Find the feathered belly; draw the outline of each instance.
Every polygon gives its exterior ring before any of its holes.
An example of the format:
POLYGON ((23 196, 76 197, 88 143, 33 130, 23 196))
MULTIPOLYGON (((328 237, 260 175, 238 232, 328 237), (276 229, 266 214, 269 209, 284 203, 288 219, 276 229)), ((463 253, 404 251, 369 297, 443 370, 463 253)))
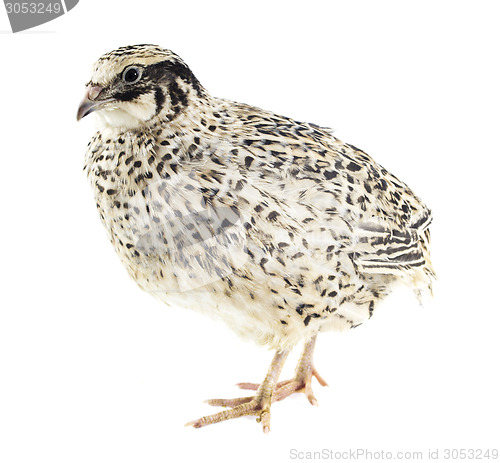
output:
POLYGON ((130 274, 140 287, 171 307, 194 310, 222 321, 243 338, 275 349, 292 346, 321 330, 345 330, 361 324, 372 315, 375 301, 385 294, 388 280, 381 276, 369 276, 368 279, 344 272, 350 267, 348 255, 341 257, 346 260, 336 270, 329 261, 316 259, 313 264, 303 258, 291 263, 285 268, 277 261, 273 264, 283 267, 281 272, 275 271, 271 262, 262 265, 260 254, 264 251, 254 243, 246 241, 246 246, 225 254, 225 263, 214 263, 215 271, 209 271, 203 262, 208 262, 205 247, 199 248, 196 255, 193 248, 188 256, 171 258, 166 254, 146 253, 120 255, 130 274))

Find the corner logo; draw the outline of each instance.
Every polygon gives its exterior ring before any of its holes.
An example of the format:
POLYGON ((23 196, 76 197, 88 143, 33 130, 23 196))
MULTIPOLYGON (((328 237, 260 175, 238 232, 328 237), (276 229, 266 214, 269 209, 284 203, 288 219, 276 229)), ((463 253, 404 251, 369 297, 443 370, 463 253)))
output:
POLYGON ((77 4, 79 0, 55 0, 19 1, 4 0, 5 6, 12 30, 14 33, 35 27, 39 25, 50 21, 64 14, 74 8, 77 4))

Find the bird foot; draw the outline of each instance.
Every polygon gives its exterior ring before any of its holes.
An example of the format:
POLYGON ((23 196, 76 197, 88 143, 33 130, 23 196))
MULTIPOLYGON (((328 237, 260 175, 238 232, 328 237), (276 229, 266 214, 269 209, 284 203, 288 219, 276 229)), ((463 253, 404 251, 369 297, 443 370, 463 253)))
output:
POLYGON ((185 426, 192 426, 195 428, 200 428, 208 425, 243 416, 257 415, 257 422, 261 422, 265 433, 269 432, 270 428, 270 408, 272 401, 271 397, 265 397, 258 394, 253 397, 247 397, 232 399, 213 399, 205 401, 210 405, 216 406, 231 407, 231 409, 227 410, 211 415, 206 416, 196 420, 188 422, 185 426))
POLYGON ((289 350, 277 351, 270 366, 267 374, 263 382, 257 387, 257 391, 254 397, 247 397, 235 399, 214 399, 206 401, 209 405, 231 407, 231 409, 222 411, 218 413, 200 418, 200 419, 188 422, 185 426, 192 426, 195 428, 200 428, 212 424, 243 416, 256 415, 257 421, 262 423, 263 431, 268 434, 270 427, 270 409, 272 402, 272 397, 275 387, 277 379, 288 354, 289 350))
MULTIPOLYGON (((328 386, 327 382, 322 378, 314 367, 312 367, 296 374, 295 378, 277 383, 275 390, 272 396, 272 402, 280 401, 295 393, 303 392, 311 404, 317 406, 318 404, 317 400, 314 395, 312 388, 312 377, 314 376, 318 381, 321 386, 328 386)), ((239 383, 237 384, 241 389, 250 390, 258 390, 259 385, 255 383, 239 383)), ((233 399, 236 400, 244 400, 244 398, 240 399, 233 399)))

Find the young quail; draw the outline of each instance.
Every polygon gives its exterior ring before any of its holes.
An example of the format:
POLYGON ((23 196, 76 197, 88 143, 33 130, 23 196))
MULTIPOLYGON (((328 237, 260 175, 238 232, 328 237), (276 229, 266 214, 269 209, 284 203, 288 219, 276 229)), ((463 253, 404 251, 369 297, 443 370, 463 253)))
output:
POLYGON ((120 259, 139 286, 168 305, 194 309, 221 320, 240 335, 277 351, 267 374, 261 385, 242 383, 241 388, 257 390, 253 397, 208 402, 230 408, 187 424, 198 427, 245 415, 256 415, 266 433, 270 429, 270 404, 295 392, 304 392, 312 404, 317 404, 311 388, 312 376, 325 385, 313 365, 312 356, 317 333, 352 328, 370 318, 377 302, 387 294, 393 283, 401 279, 418 293, 430 288, 433 273, 428 250, 431 212, 407 186, 356 147, 337 140, 328 129, 288 118, 258 108, 211 96, 177 54, 154 45, 125 46, 103 55, 95 64, 77 120, 95 111, 99 129, 89 144, 85 164, 102 222, 120 259), (302 340, 306 344, 293 379, 277 383, 279 375, 290 349, 302 340))

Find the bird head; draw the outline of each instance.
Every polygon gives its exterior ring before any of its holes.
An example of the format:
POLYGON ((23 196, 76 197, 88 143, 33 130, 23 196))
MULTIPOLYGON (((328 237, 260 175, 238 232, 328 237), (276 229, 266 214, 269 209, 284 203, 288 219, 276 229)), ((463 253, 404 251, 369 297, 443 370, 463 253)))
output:
POLYGON ((102 125, 121 129, 134 129, 145 125, 152 124, 158 120, 172 120, 185 110, 192 98, 204 96, 205 91, 186 64, 173 52, 154 45, 133 45, 119 48, 104 55, 94 64, 91 79, 86 86, 86 93, 77 111, 77 121, 93 112, 96 112, 102 125))

